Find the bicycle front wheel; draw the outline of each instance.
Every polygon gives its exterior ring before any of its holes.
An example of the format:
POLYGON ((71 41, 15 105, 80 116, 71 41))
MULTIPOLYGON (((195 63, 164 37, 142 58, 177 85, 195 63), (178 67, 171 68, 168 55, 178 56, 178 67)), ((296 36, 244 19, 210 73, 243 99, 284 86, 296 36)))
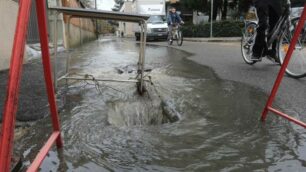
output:
POLYGON ((170 37, 170 33, 168 33, 168 38, 167 39, 168 45, 172 45, 173 44, 173 40, 171 36, 170 37))
POLYGON ((243 59, 247 64, 252 65, 256 63, 255 61, 251 60, 253 52, 252 52, 254 44, 255 44, 256 35, 257 31, 256 33, 257 24, 253 23, 248 23, 250 24, 247 24, 244 32, 242 37, 241 44, 241 51, 243 59))
POLYGON ((182 31, 178 31, 177 36, 177 44, 178 46, 182 46, 183 42, 183 35, 182 31))
MULTIPOLYGON (((294 51, 287 67, 286 70, 287 75, 294 78, 299 78, 306 77, 306 37, 305 26, 304 28, 300 35, 297 43, 294 49, 294 51)), ((282 65, 284 61, 289 49, 290 44, 292 40, 294 33, 299 21, 299 18, 294 18, 296 19, 292 19, 292 27, 286 30, 282 35, 279 42, 279 49, 278 49, 280 61, 282 65)))

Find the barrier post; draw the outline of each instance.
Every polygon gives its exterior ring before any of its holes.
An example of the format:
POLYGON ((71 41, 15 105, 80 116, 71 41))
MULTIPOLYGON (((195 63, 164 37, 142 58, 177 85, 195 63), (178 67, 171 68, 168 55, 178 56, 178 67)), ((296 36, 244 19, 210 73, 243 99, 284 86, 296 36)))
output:
POLYGON ((53 128, 53 132, 32 163, 26 172, 36 172, 40 166, 47 155, 55 141, 58 148, 63 147, 63 142, 61 136, 60 130, 60 126, 56 101, 55 93, 52 76, 52 69, 49 48, 48 34, 47 27, 46 3, 45 5, 46 1, 42 0, 36 0, 37 13, 39 30, 41 47, 42 55, 42 60, 44 72, 45 81, 48 97, 49 106, 51 114, 52 124, 53 128))
MULTIPOLYGON (((14 41, 11 58, 11 59, 7 90, 7 95, 4 108, 3 118, 3 122, 0 135, 0 172, 6 172, 10 171, 11 165, 14 136, 14 132, 20 85, 24 54, 27 33, 31 6, 31 0, 21 0, 19 4, 19 8, 14 41)), ((42 59, 44 70, 44 75, 52 121, 53 127, 53 132, 52 134, 35 159, 27 171, 32 172, 37 171, 43 160, 54 143, 56 142, 58 148, 62 147, 63 145, 60 132, 60 127, 54 89, 53 86, 51 65, 48 41, 47 22, 46 5, 44 0, 36 0, 38 22, 42 54, 42 59)))
POLYGON ((10 65, 10 69, 9 73, 7 90, 6 95, 6 102, 5 102, 2 125, 0 140, 0 172, 6 172, 10 171, 10 167, 11 163, 13 146, 14 135, 15 121, 16 117, 17 107, 19 92, 19 88, 20 84, 22 67, 25 47, 27 31, 31 5, 31 0, 21 0, 19 6, 18 19, 17 17, 16 29, 13 46, 10 65))
POLYGON ((263 112, 261 118, 262 122, 266 121, 267 115, 269 111, 273 112, 278 115, 284 118, 301 126, 305 128, 306 128, 306 124, 283 113, 278 111, 277 110, 272 108, 273 102, 277 93, 278 90, 286 71, 286 69, 289 63, 296 45, 299 38, 299 36, 304 26, 306 18, 306 4, 305 4, 303 12, 297 27, 294 34, 293 38, 290 44, 289 49, 286 55, 283 65, 282 65, 279 73, 276 80, 270 95, 263 112))
MULTIPOLYGON (((60 131, 60 125, 58 116, 58 112, 56 102, 55 91, 53 86, 52 71, 50 55, 49 48, 48 33, 47 28, 46 1, 42 0, 36 0, 37 14, 38 21, 38 25, 40 37, 41 48, 42 54, 42 58, 44 73, 46 88, 47 89, 48 99, 51 115, 54 133, 56 131, 60 131)), ((59 148, 63 146, 63 142, 60 136, 56 139, 57 147, 59 148)))

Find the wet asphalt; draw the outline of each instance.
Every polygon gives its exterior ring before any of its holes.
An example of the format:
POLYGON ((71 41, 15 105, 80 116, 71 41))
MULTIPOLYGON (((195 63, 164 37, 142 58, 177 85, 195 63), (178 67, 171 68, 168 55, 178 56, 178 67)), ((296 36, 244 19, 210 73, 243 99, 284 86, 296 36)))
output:
MULTIPOLYGON (((201 64, 212 68, 221 79, 236 81, 250 85, 262 90, 267 94, 267 98, 271 91, 280 68, 280 66, 266 59, 252 66, 245 63, 244 62, 241 55, 240 42, 222 43, 193 42, 184 42, 183 47, 173 46, 172 47, 189 52, 193 54, 189 59, 201 64)), ((306 110, 305 106, 306 98, 306 78, 302 79, 295 79, 285 76, 278 92, 276 99, 277 104, 281 105, 282 110, 290 115, 301 119, 302 120, 306 121, 306 110)), ((152 44, 158 44, 164 46, 168 46, 166 42, 155 43, 152 44)), ((261 102, 264 104, 267 102, 261 102)))
MULTIPOLYGON (((224 43, 187 42, 184 42, 182 47, 174 46, 176 45, 170 47, 175 48, 194 54, 187 58, 198 63, 212 68, 221 79, 236 81, 253 86, 260 90, 262 90, 269 95, 276 77, 280 68, 280 66, 266 59, 252 66, 245 64, 241 56, 240 47, 240 42, 224 43)), ((40 60, 34 60, 24 66, 23 71, 21 86, 19 105, 19 110, 16 118, 21 121, 28 121, 40 119, 46 115, 48 110, 44 85, 42 74, 42 69, 40 60)), ((291 115, 306 121, 306 110, 305 106, 306 94, 306 78, 297 80, 286 76, 283 81, 279 90, 276 100, 278 104, 280 104, 283 110, 291 115)), ((1 81, 0 86, 0 106, 2 110, 4 102, 8 71, 0 71, 0 77, 1 81)), ((166 42, 150 42, 148 43, 163 46, 168 46, 166 42)), ((129 43, 131 40, 127 38, 126 43, 129 43)))
MULTIPOLYGON (((186 60, 179 64, 176 69, 182 69, 182 73, 174 72, 181 77, 186 72, 186 65, 190 69, 194 68, 195 71, 187 71, 202 76, 197 72, 205 72, 202 65, 209 67, 222 79, 240 82, 245 84, 225 84, 227 89, 223 89, 216 84, 210 84, 206 81, 193 87, 201 93, 208 93, 198 102, 199 97, 191 95, 187 89, 185 95, 173 99, 185 98, 195 112, 181 110, 189 114, 195 113, 201 120, 197 118, 187 120, 169 125, 153 127, 118 128, 111 125, 101 125, 103 108, 95 114, 97 109, 101 108, 101 103, 93 103, 87 100, 79 102, 89 102, 98 107, 88 113, 88 108, 66 109, 62 125, 66 144, 65 149, 66 161, 58 159, 56 153, 52 151, 45 162, 44 168, 53 168, 58 161, 59 166, 64 165, 64 167, 58 167, 64 171, 84 166, 85 161, 88 169, 97 169, 92 171, 101 171, 101 166, 106 167, 111 164, 111 169, 123 169, 136 164, 130 171, 135 171, 140 167, 150 169, 147 164, 158 165, 160 171, 168 171, 165 165, 179 168, 183 171, 210 171, 223 171, 229 171, 235 163, 243 169, 265 169, 269 171, 278 171, 272 169, 289 169, 296 164, 295 170, 304 168, 304 135, 294 131, 288 125, 277 120, 267 123, 272 127, 263 128, 254 116, 257 112, 260 118, 260 109, 265 104, 261 90, 268 95, 280 67, 268 61, 264 61, 253 66, 246 65, 242 60, 239 43, 201 43, 185 42, 183 47, 171 46, 193 54, 187 58, 201 65, 191 63, 186 60), (210 113, 200 106, 204 106, 206 101, 214 110, 210 113), (119 157, 106 156, 111 155, 119 148, 123 148, 113 155, 124 155, 119 157), (74 146, 79 146, 87 149, 83 150, 74 146), (239 153, 233 154, 233 148, 239 153), (128 142, 133 147, 126 147, 128 142), (77 109, 85 111, 80 114, 77 109), (229 98, 221 104, 219 100, 225 100, 229 98), (107 158, 100 158, 103 154, 107 158), (225 158, 220 161, 219 156, 225 158), (89 124, 97 127, 88 127, 89 124), (204 118, 197 114, 203 114, 204 118), (76 162, 78 156, 80 161, 76 162), (163 127, 170 127, 165 130, 163 127), (101 131, 101 126, 105 127, 101 131), (154 149, 155 145, 159 149, 154 149), (259 163, 261 167, 256 167, 259 163), (171 145, 170 149, 167 145, 171 145)), ((47 113, 46 99, 40 59, 25 65, 21 89, 20 108, 17 115, 19 120, 35 120, 31 117, 41 118, 43 114, 47 113), (42 110, 36 107, 44 107, 42 110)), ((285 77, 277 99, 277 103, 281 109, 304 120, 305 84, 306 79, 297 80, 285 77)), ((31 141, 36 141, 45 136, 46 123, 42 122, 40 126, 16 145, 19 149, 30 146, 24 153, 34 151, 31 145, 38 146, 31 141)), ((151 50, 150 57, 147 62, 154 63, 159 59, 163 48, 154 46, 151 50), (156 58, 151 55, 156 52, 156 58)), ((167 53, 174 54, 165 56, 171 58, 172 62, 177 60, 172 58, 186 53, 167 49, 167 53)), ((5 79, 8 71, 0 72, 0 78, 3 82, 0 86, 1 91, 5 89, 5 79)), ((128 38, 120 48, 132 49, 128 38)), ((165 42, 154 42, 148 44, 156 44, 162 46, 168 46, 165 42)), ((90 93, 88 96, 96 100, 96 92, 93 97, 90 93)), ((4 92, 0 92, 0 99, 4 98, 4 92)), ((119 48, 114 54, 125 51, 119 48)))
MULTIPOLYGON (((43 71, 41 60, 34 60, 29 63, 24 65, 23 66, 20 87, 18 103, 18 109, 16 117, 18 121, 34 121, 42 118, 48 114, 48 106, 46 90, 44 82, 43 71)), ((8 70, 3 70, 5 71, 0 71, 0 81, 1 79, 0 86, 0 122, 2 119, 2 114, 3 110, 4 102, 6 98, 7 85, 9 72, 8 70)))
MULTIPOLYGON (((292 125, 275 117, 270 119, 265 126, 258 121, 266 96, 260 87, 227 80, 230 78, 220 79, 212 69, 194 62, 185 58, 192 58, 197 56, 196 52, 192 55, 184 51, 166 47, 148 45, 147 50, 146 67, 153 69, 149 74, 153 82, 147 85, 148 91, 145 97, 139 97, 135 92, 135 85, 126 83, 103 83, 96 85, 84 82, 69 83, 69 88, 60 84, 59 91, 65 98, 65 104, 60 113, 62 130, 65 146, 63 151, 58 152, 53 148, 41 166, 42 171, 305 171, 305 129, 300 131, 292 125), (179 121, 172 123, 164 123, 164 113, 169 114, 177 114, 179 121)), ((71 70, 77 77, 82 73, 89 73, 98 78, 106 76, 113 78, 133 78, 136 74, 134 66, 138 59, 139 45, 129 40, 102 40, 85 44, 72 52, 71 70)), ((36 130, 31 130, 15 144, 16 150, 23 153, 24 162, 27 167, 41 147, 51 127, 48 117, 36 123, 32 127, 36 130)), ((199 56, 207 61, 206 53, 201 52, 199 56)))

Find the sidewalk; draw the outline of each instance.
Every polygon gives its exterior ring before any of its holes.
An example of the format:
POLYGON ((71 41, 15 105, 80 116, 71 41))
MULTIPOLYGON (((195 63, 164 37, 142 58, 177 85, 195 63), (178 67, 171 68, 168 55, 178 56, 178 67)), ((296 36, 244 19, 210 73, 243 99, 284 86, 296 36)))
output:
MULTIPOLYGON (((17 119, 19 121, 34 121, 42 118, 48 114, 48 109, 47 94, 46 94, 44 81, 42 64, 40 59, 28 63, 23 66, 22 79, 21 78, 20 89, 19 102, 18 106, 17 119)), ((0 78, 2 82, 0 84, 0 90, 2 90, 0 94, 0 109, 3 110, 5 104, 6 96, 6 90, 9 72, 9 69, 4 71, 0 71, 0 78)), ((0 123, 2 120, 2 114, 0 114, 0 123)))
POLYGON ((239 42, 241 41, 241 37, 221 37, 205 38, 192 38, 188 37, 183 39, 185 40, 183 41, 196 42, 239 42))
MULTIPOLYGON (((48 104, 45 84, 43 67, 42 63, 41 58, 40 46, 31 46, 31 52, 33 55, 29 61, 25 64, 23 66, 22 74, 21 78, 19 99, 18 110, 16 117, 18 121, 23 122, 35 121, 43 118, 49 114, 49 108, 48 104)), ((0 110, 3 110, 6 97, 6 89, 8 80, 9 70, 2 70, 0 73, 0 90, 3 90, 0 93, 0 110)), ((58 55, 58 59, 62 59, 57 61, 58 67, 65 62, 68 55, 63 48, 60 49, 62 50, 58 55)), ((0 112, 0 124, 2 120, 2 115, 0 112)), ((52 45, 50 49, 52 53, 52 45)), ((60 99, 57 100, 60 102, 60 99)))

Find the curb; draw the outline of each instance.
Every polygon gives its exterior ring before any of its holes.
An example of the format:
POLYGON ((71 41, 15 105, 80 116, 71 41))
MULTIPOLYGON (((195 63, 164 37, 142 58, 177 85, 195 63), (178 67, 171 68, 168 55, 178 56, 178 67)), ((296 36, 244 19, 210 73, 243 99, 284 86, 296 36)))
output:
POLYGON ((241 40, 240 36, 239 38, 237 37, 233 37, 235 38, 184 38, 184 41, 193 42, 218 42, 216 43, 221 42, 240 42, 241 40))

